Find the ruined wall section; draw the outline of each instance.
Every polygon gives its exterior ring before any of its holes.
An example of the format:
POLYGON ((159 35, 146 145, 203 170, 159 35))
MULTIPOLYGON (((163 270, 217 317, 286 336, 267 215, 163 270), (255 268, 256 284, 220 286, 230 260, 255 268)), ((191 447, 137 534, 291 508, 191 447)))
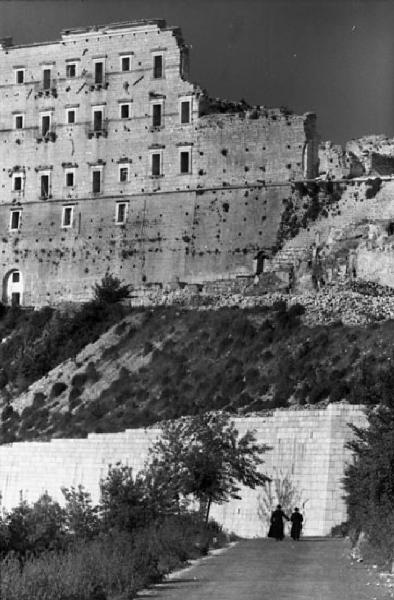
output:
POLYGON ((196 127, 196 154, 197 169, 203 169, 198 182, 202 187, 247 184, 258 182, 273 183, 285 183, 294 180, 300 180, 307 176, 315 176, 317 173, 315 169, 317 157, 314 139, 316 135, 315 127, 316 117, 311 112, 304 115, 291 115, 279 109, 266 109, 262 108, 249 110, 239 114, 211 115, 200 118, 196 127), (311 172, 307 173, 308 168, 311 172))
POLYGON ((319 176, 325 179, 329 179, 338 180, 362 176, 364 174, 365 168, 362 161, 353 152, 345 150, 339 145, 334 144, 328 140, 319 145, 319 176))
POLYGON ((323 281, 357 279, 375 282, 384 285, 394 286, 394 271, 391 266, 394 256, 394 181, 384 181, 380 183, 380 188, 373 197, 369 197, 371 186, 367 180, 355 181, 342 184, 342 194, 340 200, 331 206, 326 213, 300 231, 293 239, 289 240, 272 260, 266 262, 266 271, 275 271, 293 265, 298 272, 298 285, 302 287, 311 284, 311 263, 318 264, 323 281))

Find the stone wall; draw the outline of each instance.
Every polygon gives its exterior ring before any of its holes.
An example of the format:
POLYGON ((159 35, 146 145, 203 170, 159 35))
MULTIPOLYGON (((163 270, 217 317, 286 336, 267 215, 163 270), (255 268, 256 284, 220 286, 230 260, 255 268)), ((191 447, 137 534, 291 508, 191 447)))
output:
POLYGON ((134 285, 184 280, 192 282, 253 273, 253 258, 257 251, 273 245, 290 180, 315 175, 317 158, 314 114, 294 115, 286 110, 221 103, 222 114, 212 114, 214 104, 198 86, 186 80, 187 51, 179 31, 158 20, 65 30, 58 41, 20 47, 4 42, 0 49, 0 277, 3 283, 3 300, 9 300, 12 292, 19 291, 23 305, 53 303, 63 300, 85 300, 90 296, 92 287, 108 270, 134 285), (102 84, 95 83, 95 63, 103 62, 102 84), (156 77, 152 63, 159 54, 162 58, 162 74, 156 77), (47 134, 41 131, 45 115, 51 120, 47 134), (93 180, 98 172, 101 189, 94 191, 93 180), (101 110, 102 122, 98 128, 93 114, 101 110), (43 71, 51 71, 49 88, 44 82, 43 71), (158 172, 153 172, 153 156, 159 157, 158 172), (18 285, 10 286, 10 276, 15 272, 18 285), (182 116, 182 104, 186 101, 190 110, 182 116), (70 110, 76 111, 74 122, 68 123, 70 110), (42 189, 43 178, 47 177, 47 191, 42 189), (157 106, 160 120, 152 120, 157 106), (69 64, 76 68, 71 77, 69 64), (123 58, 129 59, 124 71, 123 58))
MULTIPOLYGON (((332 526, 346 520, 346 514, 341 483, 345 463, 351 459, 350 452, 343 447, 352 434, 348 422, 359 426, 367 423, 362 407, 339 404, 316 410, 275 410, 272 415, 236 418, 235 423, 241 434, 250 428, 255 430, 258 441, 270 445, 273 449, 265 454, 264 472, 274 477, 289 478, 305 506, 305 535, 328 535, 332 526)), ((99 480, 106 475, 108 465, 121 461, 137 470, 143 466, 150 443, 158 436, 160 430, 150 429, 110 434, 90 434, 87 439, 70 440, 56 439, 49 442, 26 442, 0 446, 0 487, 3 507, 10 509, 18 503, 21 496, 31 502, 46 490, 56 499, 62 500, 61 487, 82 484, 90 491, 95 502, 99 496, 99 480)), ((266 534, 266 522, 258 518, 259 496, 261 490, 242 489, 241 498, 220 506, 213 506, 212 515, 228 529, 248 538, 266 534)))

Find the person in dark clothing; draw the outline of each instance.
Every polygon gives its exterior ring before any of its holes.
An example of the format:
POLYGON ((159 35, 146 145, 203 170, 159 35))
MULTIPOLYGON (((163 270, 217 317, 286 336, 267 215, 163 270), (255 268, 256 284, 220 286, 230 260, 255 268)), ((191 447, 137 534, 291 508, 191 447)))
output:
POLYGON ((292 524, 291 528, 291 532, 290 534, 293 540, 298 541, 300 538, 300 536, 302 528, 303 517, 298 508, 296 507, 290 518, 292 524))
POLYGON ((282 511, 281 505, 277 505, 276 510, 272 512, 270 521, 271 525, 268 533, 268 537, 273 537, 278 541, 283 540, 284 536, 284 524, 283 519, 289 520, 289 517, 282 511))

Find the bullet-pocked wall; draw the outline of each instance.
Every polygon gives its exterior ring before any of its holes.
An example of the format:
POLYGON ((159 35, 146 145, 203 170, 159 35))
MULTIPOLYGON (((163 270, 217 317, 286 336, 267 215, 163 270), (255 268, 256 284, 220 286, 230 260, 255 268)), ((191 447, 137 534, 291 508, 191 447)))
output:
MULTIPOLYGON (((228 530, 246 537, 266 535, 268 523, 266 508, 276 501, 276 488, 286 482, 293 494, 292 501, 300 506, 305 518, 304 535, 329 535, 331 528, 346 519, 346 508, 343 496, 342 480, 345 464, 352 460, 351 453, 344 445, 353 435, 348 423, 358 426, 366 426, 366 417, 362 406, 337 404, 321 410, 276 410, 269 416, 258 416, 233 419, 241 435, 251 429, 255 431, 258 442, 268 444, 272 449, 265 454, 262 470, 274 479, 271 490, 272 497, 261 488, 254 490, 242 487, 239 499, 212 508, 212 516, 228 530)), ((90 434, 86 440, 55 439, 49 442, 22 442, 0 446, 0 490, 3 508, 10 509, 19 503, 21 496, 30 502, 35 500, 46 491, 55 499, 64 501, 60 488, 81 485, 91 492, 94 503, 99 500, 99 480, 105 477, 109 464, 113 465, 120 461, 131 466, 137 471, 142 468, 148 455, 148 448, 160 433, 158 429, 138 429, 122 433, 90 434)))
POLYGON ((285 199, 290 193, 289 181, 315 174, 317 159, 315 117, 311 112, 299 117, 284 109, 269 109, 212 101, 202 89, 186 80, 188 51, 177 28, 168 28, 163 21, 146 21, 67 30, 58 41, 19 47, 6 38, 0 45, 0 273, 5 301, 17 293, 23 304, 40 304, 68 300, 84 300, 90 296, 92 286, 109 270, 131 284, 160 283, 177 280, 200 281, 253 273, 253 258, 258 250, 273 246, 285 199))

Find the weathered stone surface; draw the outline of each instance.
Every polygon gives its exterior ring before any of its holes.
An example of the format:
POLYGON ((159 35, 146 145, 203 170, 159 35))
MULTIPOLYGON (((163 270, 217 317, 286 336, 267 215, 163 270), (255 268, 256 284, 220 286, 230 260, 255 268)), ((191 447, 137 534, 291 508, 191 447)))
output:
POLYGON ((92 287, 108 270, 133 285, 180 281, 197 282, 231 276, 255 274, 253 259, 260 249, 273 247, 290 180, 316 175, 317 151, 314 114, 292 115, 290 111, 211 101, 199 87, 187 81, 187 50, 177 29, 166 27, 162 21, 144 21, 93 28, 80 28, 64 32, 57 42, 0 48, 0 184, 2 191, 0 210, 0 274, 3 284, 3 298, 9 300, 14 291, 25 305, 53 304, 65 300, 83 301, 90 297, 92 287), (162 55, 162 77, 154 77, 153 58, 162 55), (101 192, 93 192, 93 172, 101 171, 101 192), (104 64, 101 84, 95 83, 95 64, 100 61, 104 64), (160 155, 159 175, 152 175, 152 157, 155 153, 160 155), (19 224, 10 232, 11 211, 20 210, 19 224), (189 102, 189 115, 182 124, 181 102, 189 102), (154 106, 161 106, 160 124, 153 124, 154 106), (50 130, 43 136, 42 117, 50 116, 50 130), (102 111, 102 121, 95 132, 94 112, 102 111), (181 152, 188 154, 186 172, 181 172, 181 152), (41 175, 49 176, 47 192, 42 194, 41 175), (51 70, 48 90, 43 83, 43 70, 51 70), (125 203, 125 218, 119 222, 118 203, 125 203), (67 123, 68 110, 75 110, 75 123, 67 123), (129 71, 122 70, 123 57, 129 57, 129 71), (70 223, 64 225, 64 209, 69 208, 70 223), (73 185, 67 185, 66 172, 73 172, 73 185), (17 83, 17 72, 24 71, 24 83, 17 83), (75 64, 75 77, 69 77, 69 64, 75 64), (128 169, 124 182, 120 177, 120 168, 128 169), (19 282, 12 282, 12 272, 19 272, 19 282), (17 128, 17 117, 22 119, 22 128, 17 128), (121 115, 124 105, 129 116, 121 115))

